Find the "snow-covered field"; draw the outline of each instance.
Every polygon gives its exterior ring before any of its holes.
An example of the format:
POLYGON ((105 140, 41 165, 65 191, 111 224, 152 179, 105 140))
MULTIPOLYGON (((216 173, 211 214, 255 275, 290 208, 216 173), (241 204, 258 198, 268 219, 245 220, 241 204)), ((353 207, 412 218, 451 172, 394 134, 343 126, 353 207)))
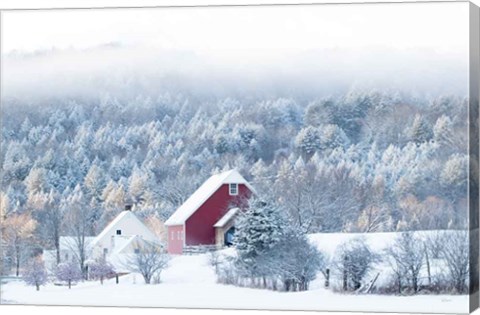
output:
MULTIPOLYGON (((209 264, 207 255, 196 255, 194 256, 178 256, 173 258, 169 268, 164 271, 161 284, 145 285, 140 275, 128 275, 120 278, 120 284, 116 285, 114 280, 107 281, 103 286, 98 282, 80 283, 70 289, 49 284, 37 292, 34 287, 25 286, 23 282, 11 282, 2 286, 2 298, 4 303, 63 305, 118 306, 162 307, 209 308, 245 309, 306 310, 359 311, 454 313, 468 313, 468 296, 451 296, 429 295, 408 296, 358 295, 334 293, 323 288, 323 279, 320 277, 311 284, 311 291, 288 293, 246 288, 217 284, 214 272, 209 264)), ((336 246, 351 235, 313 235, 310 239, 326 244, 324 250, 334 252, 336 246)), ((383 240, 374 243, 380 248, 387 245, 392 239, 389 234, 376 239, 383 240)))

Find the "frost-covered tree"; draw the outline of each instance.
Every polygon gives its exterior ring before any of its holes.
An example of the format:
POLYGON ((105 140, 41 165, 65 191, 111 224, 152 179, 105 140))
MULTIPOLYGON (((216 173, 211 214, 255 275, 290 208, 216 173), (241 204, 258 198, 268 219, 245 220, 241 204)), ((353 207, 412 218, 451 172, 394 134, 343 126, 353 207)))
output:
POLYGON ((234 245, 238 253, 238 257, 237 264, 246 277, 252 277, 267 276, 270 272, 270 268, 265 259, 266 255, 281 239, 283 231, 283 225, 278 206, 271 203, 267 203, 253 197, 249 202, 248 208, 241 213, 237 219, 236 224, 236 230, 234 238, 234 245))
POLYGON ((61 206, 59 194, 53 190, 48 193, 42 194, 36 194, 32 204, 36 205, 33 208, 32 214, 37 221, 42 223, 38 225, 38 236, 44 241, 46 245, 55 249, 56 253, 56 260, 58 264, 60 261, 60 240, 61 230, 65 214, 65 209, 61 206))
POLYGON ((66 228, 72 240, 70 244, 68 244, 69 250, 73 252, 75 259, 84 278, 87 278, 87 272, 86 263, 91 253, 91 249, 87 237, 92 235, 90 233, 91 229, 93 212, 92 207, 85 202, 84 196, 79 186, 66 198, 61 201, 61 206, 66 214, 65 217, 66 228))
POLYGON ((138 248, 137 253, 131 254, 127 259, 125 266, 132 272, 136 272, 141 274, 146 284, 150 284, 153 277, 160 279, 161 272, 169 265, 170 257, 163 249, 159 244, 148 243, 144 243, 144 245, 138 248))
POLYGON ((359 237, 346 242, 338 248, 335 254, 335 262, 337 273, 341 276, 343 291, 352 290, 359 290, 365 283, 365 278, 369 272, 373 269, 374 265, 379 259, 378 255, 372 251, 366 242, 365 238, 359 237))
POLYGON ((148 185, 149 179, 147 174, 138 168, 135 167, 129 180, 129 194, 135 204, 140 204, 145 201, 148 185))
POLYGON ((457 293, 462 294, 467 293, 469 288, 470 260, 469 258, 471 254, 470 249, 470 243, 468 231, 460 230, 448 230, 443 232, 441 238, 442 244, 440 252, 440 255, 444 260, 448 272, 446 274, 448 283, 457 293))
POLYGON ((77 263, 72 262, 68 262, 70 263, 62 263, 57 266, 55 271, 55 275, 56 277, 59 281, 67 283, 67 284, 70 290, 71 288, 72 283, 75 283, 83 278, 83 277, 82 273, 77 263))
POLYGON ((412 125, 409 130, 409 139, 417 144, 420 144, 428 141, 432 139, 433 135, 431 128, 428 123, 421 115, 417 114, 414 119, 412 125))
POLYGON ((30 158, 27 152, 22 144, 14 141, 11 141, 6 149, 6 151, 3 160, 2 171, 3 181, 6 185, 12 181, 23 181, 27 177, 32 163, 30 158))
POLYGON ((468 157, 463 155, 456 154, 452 155, 444 165, 442 170, 440 174, 440 182, 443 187, 449 190, 451 194, 455 197, 462 194, 466 191, 467 187, 468 161, 468 157))
POLYGON ((420 288, 420 272, 425 263, 424 250, 424 243, 413 232, 402 232, 395 240, 393 245, 385 251, 389 262, 389 263, 397 278, 398 291, 401 293, 403 287, 407 286, 411 289, 413 293, 417 293, 420 288))
POLYGON ((307 237, 302 231, 289 227, 284 227, 285 231, 276 246, 266 254, 270 261, 269 266, 272 271, 271 273, 274 278, 280 276, 285 291, 308 291, 311 281, 315 280, 319 271, 325 269, 325 256, 313 245, 308 241, 307 237))
POLYGON ((17 277, 19 277, 21 264, 28 248, 28 244, 32 239, 37 223, 27 211, 26 213, 13 213, 7 216, 4 221, 2 217, 2 238, 7 246, 13 252, 13 259, 15 266, 15 273, 17 277))
POLYGON ((337 125, 332 124, 328 124, 321 128, 320 137, 320 147, 322 150, 326 150, 338 148, 346 148, 350 145, 350 141, 343 130, 337 125))
POLYGON ((44 192, 49 188, 48 186, 47 179, 47 175, 44 169, 40 168, 32 168, 30 171, 29 175, 25 178, 25 183, 27 190, 28 194, 32 194, 44 192))
POLYGON ((450 145, 452 144, 454 140, 454 136, 453 123, 450 118, 449 116, 443 115, 442 116, 438 118, 433 128, 433 135, 434 135, 433 139, 437 142, 443 145, 450 145))
POLYGON ((28 263, 23 273, 23 279, 27 285, 35 286, 37 291, 39 291, 41 286, 46 284, 48 280, 48 275, 43 260, 39 257, 34 257, 30 263, 28 263))
POLYGON ((88 263, 89 277, 91 279, 101 280, 100 281, 100 282, 103 286, 103 281, 110 276, 114 275, 115 273, 114 267, 109 263, 103 259, 101 259, 89 264, 88 263))
POLYGON ((90 168, 84 179, 84 184, 87 194, 89 198, 93 199, 97 202, 101 202, 102 198, 102 192, 105 186, 105 182, 106 178, 104 177, 102 169, 98 165, 93 164, 90 168))
POLYGON ((373 205, 368 205, 361 213, 358 219, 358 227, 361 232, 369 232, 384 231, 388 229, 389 221, 390 218, 385 208, 381 206, 373 205))
POLYGON ((321 101, 314 101, 310 103, 307 107, 305 111, 305 123, 312 126, 317 127, 323 124, 329 124, 333 122, 334 118, 334 113, 336 109, 333 100, 323 100, 321 101))
POLYGON ((295 138, 295 142, 296 146, 305 156, 309 157, 313 155, 316 151, 322 149, 321 134, 318 128, 311 126, 302 129, 295 138))

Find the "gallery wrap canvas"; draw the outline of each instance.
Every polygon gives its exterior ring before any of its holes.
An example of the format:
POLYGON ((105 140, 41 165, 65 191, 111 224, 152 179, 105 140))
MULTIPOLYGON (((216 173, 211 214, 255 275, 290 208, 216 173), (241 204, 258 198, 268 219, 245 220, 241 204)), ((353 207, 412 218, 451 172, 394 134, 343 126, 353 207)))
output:
POLYGON ((0 215, 1 223, 0 304, 379 312, 468 313, 478 308, 478 149, 480 41, 479 8, 470 2, 419 2, 405 3, 240 5, 170 5, 134 8, 1 10, 1 86, 0 215))

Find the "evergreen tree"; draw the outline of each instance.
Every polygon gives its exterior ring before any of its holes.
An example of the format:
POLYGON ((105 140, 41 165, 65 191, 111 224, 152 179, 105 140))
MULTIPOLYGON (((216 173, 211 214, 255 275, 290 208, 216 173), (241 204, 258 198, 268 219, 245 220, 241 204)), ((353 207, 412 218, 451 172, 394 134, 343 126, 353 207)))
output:
POLYGON ((320 133, 318 129, 309 125, 308 127, 302 129, 298 134, 295 140, 296 147, 300 149, 300 151, 308 157, 312 156, 316 151, 322 148, 322 142, 320 133))
POLYGON ((410 128, 409 132, 410 140, 416 143, 417 145, 428 141, 432 139, 433 135, 431 128, 425 120, 421 115, 417 114, 414 119, 412 126, 410 128))
POLYGON ((268 273, 268 266, 262 265, 261 261, 264 260, 266 253, 276 245, 281 239, 283 231, 283 225, 281 216, 278 207, 270 203, 269 204, 257 199, 250 199, 248 208, 241 213, 236 222, 236 230, 234 238, 234 245, 238 252, 238 264, 247 276, 259 276, 268 273))

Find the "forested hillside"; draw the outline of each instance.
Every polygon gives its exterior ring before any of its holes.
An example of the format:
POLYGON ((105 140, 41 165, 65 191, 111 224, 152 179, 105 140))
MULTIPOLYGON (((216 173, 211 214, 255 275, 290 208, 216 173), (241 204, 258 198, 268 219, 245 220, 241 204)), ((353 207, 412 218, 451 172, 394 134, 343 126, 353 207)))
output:
POLYGON ((204 99, 166 93, 155 99, 141 96, 122 100, 106 95, 95 101, 68 100, 31 105, 13 100, 4 103, 2 110, 2 216, 28 214, 37 224, 32 236, 41 244, 53 247, 51 234, 54 229, 65 233, 64 220, 72 208, 88 209, 88 232, 94 235, 130 201, 136 212, 154 222, 165 219, 210 175, 223 169, 236 168, 251 182, 262 197, 275 199, 295 223, 302 226, 306 232, 359 232, 457 228, 466 227, 467 151, 467 100, 458 97, 418 98, 406 94, 351 91, 341 96, 306 100, 301 98, 259 99, 204 99))

